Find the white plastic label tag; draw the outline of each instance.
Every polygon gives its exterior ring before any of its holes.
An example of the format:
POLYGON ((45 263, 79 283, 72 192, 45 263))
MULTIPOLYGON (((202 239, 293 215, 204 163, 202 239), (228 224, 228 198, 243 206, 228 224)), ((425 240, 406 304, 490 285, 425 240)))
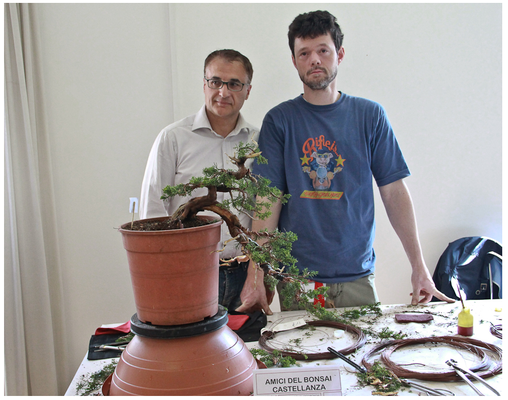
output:
POLYGON ((138 206, 139 202, 138 198, 134 197, 130 197, 129 213, 138 213, 138 206))

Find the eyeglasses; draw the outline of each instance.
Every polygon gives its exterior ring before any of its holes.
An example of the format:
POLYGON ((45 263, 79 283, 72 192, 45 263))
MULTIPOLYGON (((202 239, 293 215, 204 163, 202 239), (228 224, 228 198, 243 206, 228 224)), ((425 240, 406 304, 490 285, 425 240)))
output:
POLYGON ((246 84, 239 82, 233 81, 225 82, 219 79, 209 78, 211 79, 204 78, 207 82, 208 87, 212 89, 221 89, 225 83, 229 91, 237 92, 241 91, 246 84))

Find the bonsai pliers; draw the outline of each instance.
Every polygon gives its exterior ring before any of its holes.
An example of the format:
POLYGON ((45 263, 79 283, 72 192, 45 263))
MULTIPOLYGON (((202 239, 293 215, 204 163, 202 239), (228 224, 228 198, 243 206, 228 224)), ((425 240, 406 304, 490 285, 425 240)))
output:
POLYGON ((476 379, 485 385, 489 389, 497 395, 500 396, 502 395, 499 392, 486 382, 485 380, 475 373, 469 370, 460 367, 454 359, 450 359, 446 361, 447 365, 451 366, 460 377, 479 395, 482 396, 484 395, 471 381, 467 376, 468 375, 476 379))

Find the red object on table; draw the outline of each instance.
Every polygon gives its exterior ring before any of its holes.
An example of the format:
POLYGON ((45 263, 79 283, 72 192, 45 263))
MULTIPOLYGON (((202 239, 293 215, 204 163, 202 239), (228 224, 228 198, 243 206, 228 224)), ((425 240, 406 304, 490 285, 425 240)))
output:
POLYGON ((130 321, 129 321, 125 323, 114 327, 100 327, 96 329, 95 334, 96 335, 111 334, 126 333, 126 334, 130 332, 130 321))
MULTIPOLYGON (((314 305, 317 305, 318 303, 323 307, 325 307, 325 300, 323 295, 317 295, 319 296, 315 299, 314 300, 314 305)), ((319 289, 318 288, 323 286, 323 283, 319 282, 315 282, 315 289, 319 289)))
POLYGON ((235 330, 236 330, 240 329, 249 318, 249 316, 247 315, 228 315, 228 321, 227 325, 230 329, 235 330))
MULTIPOLYGON (((111 327, 100 327, 95 330, 95 335, 114 334, 122 333, 126 333, 126 334, 130 332, 130 321, 125 323, 117 326, 111 327)), ((250 317, 247 315, 228 315, 228 326, 233 330, 237 330, 241 328, 250 317)))

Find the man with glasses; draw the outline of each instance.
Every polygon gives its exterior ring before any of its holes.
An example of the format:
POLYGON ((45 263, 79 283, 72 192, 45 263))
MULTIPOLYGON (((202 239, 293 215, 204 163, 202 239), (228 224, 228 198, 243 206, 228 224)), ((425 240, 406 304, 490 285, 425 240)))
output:
MULTIPOLYGON (((237 51, 228 49, 213 51, 205 60, 203 87, 206 102, 197 113, 172 124, 163 129, 157 137, 150 152, 142 184, 139 212, 140 219, 170 216, 182 204, 190 198, 177 197, 164 201, 160 199, 164 187, 188 182, 192 176, 201 176, 203 168, 216 164, 219 168, 230 169, 235 168, 228 156, 234 154, 234 149, 241 142, 246 143, 252 139, 257 140, 259 130, 245 121, 240 112, 250 93, 253 69, 249 59, 237 51)), ((230 310, 234 310, 241 305, 240 294, 245 281, 248 263, 233 262, 229 267, 221 267, 219 282, 219 303, 230 310)), ((235 241, 229 241, 221 254, 221 258, 228 259, 241 255, 235 241)), ((222 224, 221 246, 230 238, 227 225, 222 224)), ((251 219, 243 214, 238 214, 241 223, 246 227, 250 227, 251 219)), ((222 201, 225 193, 217 193, 218 201, 222 201)), ((193 195, 200 195, 197 190, 193 195)))
MULTIPOLYGON (((329 285, 328 299, 335 308, 370 304, 378 301, 374 283, 375 254, 372 246, 374 238, 374 206, 373 177, 378 187, 391 224, 402 242, 412 268, 412 304, 427 303, 435 296, 441 300, 454 302, 436 289, 422 255, 411 198, 403 179, 410 174, 383 108, 375 102, 348 95, 338 90, 337 71, 346 54, 342 45, 343 35, 335 17, 326 11, 316 11, 300 15, 290 24, 288 36, 293 62, 303 83, 303 94, 272 108, 265 117, 260 133, 259 148, 270 162, 266 165, 253 165, 254 172, 267 178, 282 191, 291 195, 289 202, 283 206, 279 204, 273 205, 271 217, 265 221, 253 220, 252 230, 273 229, 287 230, 296 233, 298 238, 293 247, 293 255, 298 261, 299 268, 319 271, 315 281, 329 285)), ((243 302, 241 310, 258 307, 263 309, 267 314, 271 313, 263 286, 246 285, 241 297, 243 302)))

